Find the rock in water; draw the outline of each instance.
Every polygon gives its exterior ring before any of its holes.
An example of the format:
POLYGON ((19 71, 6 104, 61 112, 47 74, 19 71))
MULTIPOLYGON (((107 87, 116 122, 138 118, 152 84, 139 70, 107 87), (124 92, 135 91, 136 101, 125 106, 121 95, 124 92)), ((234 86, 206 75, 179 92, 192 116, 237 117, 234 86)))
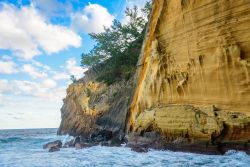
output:
POLYGON ((149 151, 148 148, 148 147, 143 146, 139 145, 135 145, 131 147, 131 150, 139 153, 145 153, 149 151))
POLYGON ((49 148, 49 152, 53 152, 60 151, 60 148, 57 146, 53 146, 49 148))
POLYGON ((61 148, 62 146, 62 142, 59 140, 55 140, 57 141, 50 142, 44 145, 43 144, 43 149, 51 149, 53 146, 53 149, 52 150, 56 148, 61 148))

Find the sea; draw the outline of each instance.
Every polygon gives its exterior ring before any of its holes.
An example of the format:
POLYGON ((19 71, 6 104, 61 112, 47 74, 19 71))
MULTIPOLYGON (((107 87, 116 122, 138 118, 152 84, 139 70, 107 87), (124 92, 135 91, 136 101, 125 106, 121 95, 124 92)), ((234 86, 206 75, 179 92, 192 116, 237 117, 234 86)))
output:
POLYGON ((229 151, 224 155, 206 155, 180 152, 164 151, 151 150, 146 153, 139 153, 131 151, 131 149, 124 146, 120 147, 112 147, 96 146, 79 150, 72 148, 63 148, 58 152, 53 152, 51 153, 41 147, 47 143, 56 140, 62 140, 63 143, 72 139, 72 136, 57 136, 56 133, 57 129, 20 129, 18 130, 0 130, 0 167, 114 167, 188 167, 198 167, 202 166, 207 167, 250 167, 250 156, 243 152, 229 151))

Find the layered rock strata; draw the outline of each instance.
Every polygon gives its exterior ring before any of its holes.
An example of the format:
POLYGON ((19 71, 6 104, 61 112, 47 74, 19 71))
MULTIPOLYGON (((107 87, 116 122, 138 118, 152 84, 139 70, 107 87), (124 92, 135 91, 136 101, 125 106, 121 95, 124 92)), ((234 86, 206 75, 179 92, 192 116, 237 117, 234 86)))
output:
POLYGON ((213 143, 216 141, 243 141, 247 143, 250 139, 250 120, 248 116, 250 115, 250 43, 250 1, 246 0, 204 0, 200 1, 196 0, 154 0, 153 7, 147 35, 145 39, 144 44, 138 65, 136 85, 128 116, 127 129, 127 133, 141 135, 146 132, 158 131, 165 140, 173 142, 177 140, 202 141, 213 143))
POLYGON ((75 136, 83 135, 87 136, 91 136, 92 134, 104 130, 102 129, 108 130, 114 133, 113 135, 124 136, 126 117, 128 109, 129 104, 129 100, 132 88, 132 79, 127 81, 122 80, 109 85, 96 81, 96 72, 92 69, 87 72, 84 78, 70 85, 67 90, 67 96, 63 101, 64 103, 61 109, 61 114, 62 120, 60 126, 58 130, 58 134, 69 134, 75 136))
POLYGON ((92 134, 99 135, 104 130, 111 131, 113 136, 126 139, 128 145, 142 151, 149 148, 178 150, 208 153, 223 153, 229 149, 235 149, 250 152, 250 40, 250 0, 153 0, 151 16, 135 76, 128 81, 120 81, 108 86, 103 83, 96 81, 94 72, 90 70, 83 79, 69 86, 62 110, 62 121, 59 130, 59 134, 83 135, 91 138, 92 134))

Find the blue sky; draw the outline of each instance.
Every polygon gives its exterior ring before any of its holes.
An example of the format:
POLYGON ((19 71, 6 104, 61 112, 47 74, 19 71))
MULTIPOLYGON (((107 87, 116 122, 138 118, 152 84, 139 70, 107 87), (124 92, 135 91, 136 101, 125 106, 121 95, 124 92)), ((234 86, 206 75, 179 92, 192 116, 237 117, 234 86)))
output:
POLYGON ((62 105, 62 99, 65 98, 67 85, 71 83, 69 76, 74 75, 80 78, 85 70, 80 67, 80 56, 83 52, 87 52, 93 47, 94 43, 87 34, 93 32, 95 33, 102 32, 104 26, 109 27, 114 19, 125 20, 123 13, 126 6, 131 6, 135 5, 142 7, 146 1, 144 0, 116 0, 112 1, 106 0, 7 0, 0 0, 0 129, 25 128, 35 128, 58 127, 60 122, 60 109, 62 105))

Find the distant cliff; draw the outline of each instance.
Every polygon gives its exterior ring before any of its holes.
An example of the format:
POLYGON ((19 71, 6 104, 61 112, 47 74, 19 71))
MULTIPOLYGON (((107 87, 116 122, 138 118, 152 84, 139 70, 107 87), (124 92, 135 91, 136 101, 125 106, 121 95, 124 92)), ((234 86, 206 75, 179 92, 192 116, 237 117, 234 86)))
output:
POLYGON ((67 90, 67 96, 63 101, 64 103, 61 109, 62 120, 58 132, 60 134, 69 134, 74 136, 81 135, 91 135, 92 133, 102 129, 107 129, 114 132, 124 135, 126 122, 126 117, 128 109, 130 96, 131 96, 132 84, 132 79, 127 81, 123 80, 116 82, 111 85, 107 85, 101 82, 96 82, 96 73, 99 72, 92 69, 85 73, 85 77, 77 82, 70 85, 67 90))
POLYGON ((115 132, 126 138, 128 145, 142 144, 147 147, 160 148, 169 148, 175 150, 199 151, 208 153, 217 151, 223 152, 229 149, 236 149, 250 151, 250 48, 250 0, 153 0, 151 16, 140 57, 138 62, 136 75, 127 81, 118 81, 109 86, 103 83, 97 82, 93 70, 88 71, 83 79, 69 86, 62 110, 62 121, 58 133, 63 134, 68 133, 72 135, 90 135, 95 132, 105 129, 115 132))

